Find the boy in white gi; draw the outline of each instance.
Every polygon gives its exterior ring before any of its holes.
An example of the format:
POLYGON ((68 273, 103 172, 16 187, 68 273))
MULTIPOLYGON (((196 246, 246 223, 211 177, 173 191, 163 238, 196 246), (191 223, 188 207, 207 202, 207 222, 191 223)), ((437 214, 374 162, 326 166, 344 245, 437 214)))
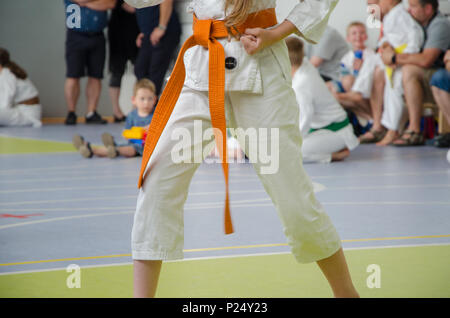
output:
POLYGON ((373 76, 377 60, 377 56, 374 50, 366 46, 366 42, 368 38, 366 26, 361 22, 352 22, 347 28, 347 40, 352 49, 345 55, 341 61, 341 75, 340 82, 335 84, 332 90, 336 98, 343 107, 351 111, 357 116, 359 120, 364 122, 373 121, 373 116, 370 103, 370 97, 372 92, 373 76))
MULTIPOLYGON (((220 0, 190 1, 189 11, 194 13, 193 35, 184 44, 169 80, 157 106, 149 131, 145 146, 139 182, 140 189, 132 234, 132 256, 134 260, 134 297, 151 297, 155 295, 162 261, 182 258, 184 242, 183 209, 188 193, 190 181, 201 162, 174 164, 170 154, 177 142, 170 137, 175 129, 185 129, 193 134, 195 121, 202 121, 204 127, 214 127, 218 132, 216 138, 224 172, 226 189, 225 214, 225 233, 232 233, 228 199, 228 166, 226 162, 226 128, 261 129, 278 130, 279 139, 265 138, 270 143, 277 143, 279 147, 279 169, 271 173, 264 173, 265 164, 260 160, 254 160, 254 168, 275 206, 283 224, 283 230, 297 260, 302 263, 317 262, 337 297, 358 297, 350 276, 337 232, 320 204, 315 198, 312 183, 302 167, 301 146, 302 139, 299 127, 299 108, 291 84, 289 59, 285 43, 282 39, 295 32, 311 41, 317 42, 337 1, 329 0, 309 0, 299 1, 286 20, 279 24, 276 20, 276 0, 220 0)), ((129 4, 139 7, 159 4, 163 0, 126 0, 129 4)), ((210 144, 210 139, 186 146, 189 150, 210 144)), ((253 145, 246 145, 243 149, 253 160, 250 149, 253 145)), ((237 133, 237 139, 242 146, 245 135, 237 133)))
POLYGON ((328 163, 332 161, 339 161, 345 159, 350 154, 350 150, 354 149, 360 144, 354 133, 346 113, 342 107, 336 100, 319 74, 316 68, 304 57, 303 46, 303 42, 295 37, 288 37, 286 41, 292 66, 293 86, 300 109, 300 128, 303 138, 302 150, 304 163, 311 162, 328 163))
MULTIPOLYGON (((401 0, 380 0, 379 4, 383 23, 384 36, 379 43, 381 50, 386 46, 390 45, 395 49, 397 53, 419 53, 424 39, 424 35, 421 27, 406 10, 401 0)), ((383 61, 386 74, 386 82, 384 92, 384 107, 381 124, 389 130, 385 136, 377 145, 384 146, 392 143, 399 136, 398 132, 401 127, 399 127, 404 110, 402 78, 402 67, 395 67, 395 61, 383 61)), ((381 57, 379 64, 381 66, 381 57)))

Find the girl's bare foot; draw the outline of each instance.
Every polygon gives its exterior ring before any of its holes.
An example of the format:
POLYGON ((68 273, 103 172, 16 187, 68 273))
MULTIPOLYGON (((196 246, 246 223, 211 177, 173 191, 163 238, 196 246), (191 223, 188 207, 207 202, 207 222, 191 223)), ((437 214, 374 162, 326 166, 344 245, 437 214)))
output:
POLYGON ((388 130, 388 131, 385 136, 380 142, 376 143, 377 146, 385 146, 390 144, 399 137, 399 135, 397 131, 392 130, 388 130))
POLYGON ((348 157, 350 155, 350 151, 346 148, 342 150, 334 153, 332 155, 332 161, 341 161, 348 157))

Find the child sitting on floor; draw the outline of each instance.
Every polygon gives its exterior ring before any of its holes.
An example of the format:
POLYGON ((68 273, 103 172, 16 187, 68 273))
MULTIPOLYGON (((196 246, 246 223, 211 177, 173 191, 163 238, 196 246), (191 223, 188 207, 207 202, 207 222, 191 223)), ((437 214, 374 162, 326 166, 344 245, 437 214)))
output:
POLYGON ((303 141, 302 150, 304 163, 328 163, 332 161, 340 161, 349 156, 351 150, 355 149, 360 144, 354 133, 346 113, 342 107, 335 99, 316 69, 313 66, 304 56, 303 49, 303 42, 296 37, 289 37, 286 40, 292 67, 292 73, 293 79, 292 83, 300 109, 300 129, 303 136, 303 141))
MULTIPOLYGON (((133 93, 132 102, 135 107, 127 116, 125 124, 125 129, 130 129, 133 127, 145 127, 147 130, 153 117, 152 113, 157 99, 155 86, 149 79, 142 79, 135 84, 133 93)), ((84 158, 90 158, 94 156, 114 158, 118 156, 131 157, 142 156, 143 150, 143 144, 139 143, 134 143, 130 141, 126 144, 119 145, 115 143, 113 136, 107 132, 102 135, 102 141, 105 146, 96 147, 92 147, 88 141, 85 141, 83 137, 79 135, 75 135, 73 138, 73 144, 84 158)))

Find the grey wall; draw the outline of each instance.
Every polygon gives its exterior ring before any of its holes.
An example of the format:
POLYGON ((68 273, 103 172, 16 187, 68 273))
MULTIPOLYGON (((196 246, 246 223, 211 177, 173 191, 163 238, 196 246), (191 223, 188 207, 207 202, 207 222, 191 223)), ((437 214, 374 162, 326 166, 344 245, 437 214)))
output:
POLYGON ((58 0, 0 0, 0 46, 9 50, 12 59, 24 68, 28 73, 30 78, 39 90, 44 110, 44 116, 65 116, 66 110, 63 91, 65 70, 64 55, 65 23, 63 2, 58 0))

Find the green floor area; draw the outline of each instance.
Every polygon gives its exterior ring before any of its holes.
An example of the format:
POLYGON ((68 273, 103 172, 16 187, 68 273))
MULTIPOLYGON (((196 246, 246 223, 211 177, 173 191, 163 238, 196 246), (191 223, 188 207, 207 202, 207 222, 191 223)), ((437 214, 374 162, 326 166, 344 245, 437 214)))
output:
MULTIPOLYGON (((244 297, 264 298, 333 297, 329 286, 316 264, 298 264, 291 254, 282 254, 198 260, 165 263, 162 269, 157 297, 177 298, 194 297, 206 298, 211 297, 237 298, 244 297)), ((363 250, 349 250, 345 251, 354 283, 362 297, 398 297, 402 298, 425 297, 450 298, 450 245, 371 249, 363 250), (381 288, 369 288, 367 281, 375 283, 377 278, 381 288), (371 264, 378 265, 379 272, 367 271, 371 264)), ((45 298, 62 297, 98 297, 102 298, 115 297, 132 297, 133 269, 131 265, 81 268, 80 275, 81 288, 67 288, 67 280, 72 273, 64 271, 54 271, 20 274, 0 275, 0 297, 41 297, 45 298)))
POLYGON ((41 140, 18 138, 12 137, 8 137, 0 136, 0 154, 16 154, 37 153, 60 152, 72 152, 76 151, 74 147, 71 143, 60 142, 41 140))

